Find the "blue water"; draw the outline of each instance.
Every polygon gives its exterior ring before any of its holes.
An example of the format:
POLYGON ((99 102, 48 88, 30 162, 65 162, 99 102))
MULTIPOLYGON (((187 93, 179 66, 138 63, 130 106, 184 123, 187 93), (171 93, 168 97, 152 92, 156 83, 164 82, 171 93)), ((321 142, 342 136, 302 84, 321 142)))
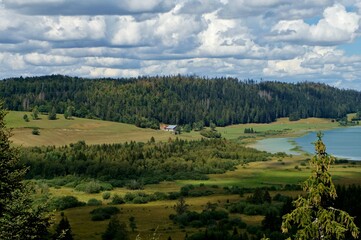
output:
MULTIPOLYGON (((331 130, 323 131, 323 141, 326 145, 327 149, 326 148, 326 152, 338 158, 353 160, 361 160, 361 126, 356 127, 348 127, 335 129, 331 130)), ((292 142, 298 146, 304 151, 313 154, 315 153, 313 142, 317 140, 317 132, 311 132, 301 137, 295 138, 274 138, 261 140, 252 146, 250 146, 263 151, 267 151, 273 153, 280 152, 284 152, 288 154, 292 154, 296 155, 300 153, 291 150, 295 147, 292 142)))
MULTIPOLYGON (((323 141, 326 145, 327 149, 326 148, 327 153, 339 158, 343 158, 351 160, 361 160, 361 127, 358 126, 356 127, 340 128, 332 130, 324 131, 323 141)), ((313 142, 317 141, 317 132, 313 132, 298 138, 293 139, 296 143, 304 151, 311 153, 315 153, 314 148, 313 142)))

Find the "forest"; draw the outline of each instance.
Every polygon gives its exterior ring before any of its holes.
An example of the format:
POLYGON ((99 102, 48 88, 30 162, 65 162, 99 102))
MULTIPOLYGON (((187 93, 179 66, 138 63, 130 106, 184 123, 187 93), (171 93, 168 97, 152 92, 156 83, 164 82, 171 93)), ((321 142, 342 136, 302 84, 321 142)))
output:
POLYGON ((135 124, 140 127, 159 128, 159 123, 163 123, 183 125, 189 128, 197 129, 214 124, 218 126, 224 126, 241 123, 270 123, 281 117, 288 117, 292 120, 311 117, 331 118, 336 119, 344 117, 347 113, 360 111, 361 93, 357 91, 339 89, 324 84, 307 82, 297 83, 289 83, 246 80, 242 81, 234 78, 202 78, 194 76, 179 76, 145 77, 113 79, 87 79, 57 75, 39 77, 13 78, 0 81, 0 98, 4 99, 4 107, 10 110, 25 111, 30 111, 36 107, 41 113, 49 113, 55 110, 58 113, 66 113, 70 107, 74 116, 135 124))
POLYGON ((152 138, 148 143, 134 142, 119 144, 88 145, 83 141, 61 147, 44 146, 44 147, 20 148, 20 164, 28 166, 29 170, 26 177, 30 179, 49 179, 71 175, 82 178, 95 179, 107 182, 117 187, 133 184, 132 188, 140 187, 144 184, 157 183, 166 180, 189 179, 207 179, 207 174, 216 173, 222 173, 234 169, 237 165, 255 161, 265 160, 273 155, 271 154, 244 147, 237 143, 221 139, 216 139, 196 141, 188 141, 176 139, 165 142, 156 142, 152 138))

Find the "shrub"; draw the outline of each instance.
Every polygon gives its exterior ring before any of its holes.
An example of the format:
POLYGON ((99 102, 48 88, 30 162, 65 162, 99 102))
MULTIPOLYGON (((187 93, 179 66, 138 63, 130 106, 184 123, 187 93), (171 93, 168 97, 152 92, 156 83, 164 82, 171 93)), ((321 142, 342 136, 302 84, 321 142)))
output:
POLYGON ((128 189, 133 190, 140 190, 144 189, 144 185, 142 181, 132 180, 126 185, 127 190, 128 189))
POLYGON ((124 201, 127 202, 132 202, 133 200, 136 196, 136 194, 128 192, 127 192, 124 197, 124 201))
POLYGON ((40 131, 39 128, 33 128, 32 130, 32 134, 35 135, 40 135, 40 131))
POLYGON ((209 130, 203 129, 205 130, 201 130, 200 133, 203 136, 207 138, 221 138, 221 133, 218 132, 214 130, 209 130))
POLYGON ((125 202, 123 198, 117 194, 115 194, 112 199, 112 202, 110 203, 115 204, 124 204, 125 202))
POLYGON ((113 188, 111 184, 107 183, 103 183, 95 181, 91 181, 89 182, 81 183, 76 186, 74 190, 81 191, 92 194, 93 193, 98 193, 105 190, 112 190, 113 188))
POLYGON ((105 192, 102 194, 102 198, 105 200, 109 199, 111 195, 111 193, 109 192, 105 192))
POLYGON ((102 205, 102 201, 94 198, 90 199, 89 199, 87 203, 88 206, 98 206, 102 205))
POLYGON ((52 209, 63 210, 70 208, 78 207, 80 206, 84 206, 85 204, 84 202, 80 202, 76 197, 72 196, 64 196, 62 197, 57 197, 53 199, 50 205, 52 209))
POLYGON ((108 219, 110 219, 112 215, 114 215, 120 213, 120 211, 117 207, 111 206, 107 207, 96 208, 89 213, 92 215, 91 220, 94 221, 102 221, 108 219))

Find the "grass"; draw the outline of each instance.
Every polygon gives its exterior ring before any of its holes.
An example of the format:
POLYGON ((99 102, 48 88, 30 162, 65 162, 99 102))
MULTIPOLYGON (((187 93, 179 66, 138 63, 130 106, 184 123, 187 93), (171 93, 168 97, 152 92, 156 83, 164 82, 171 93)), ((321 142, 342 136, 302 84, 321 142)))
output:
POLYGON ((23 115, 26 114, 30 116, 30 112, 20 112, 10 111, 5 119, 8 127, 13 129, 13 135, 11 139, 15 145, 30 146, 37 146, 48 145, 61 146, 76 142, 83 139, 87 144, 120 143, 134 141, 147 142, 152 136, 158 141, 166 141, 170 138, 178 137, 182 139, 186 139, 191 140, 196 139, 200 139, 200 135, 195 132, 181 134, 176 136, 168 132, 157 130, 139 128, 133 125, 106 121, 78 118, 74 118, 71 120, 67 120, 60 114, 57 115, 58 120, 48 120, 46 115, 40 115, 40 119, 27 122, 23 121, 23 115), (40 135, 33 135, 31 129, 35 127, 40 129, 40 135))
MULTIPOLYGON (((187 228, 186 230, 180 228, 169 220, 169 215, 176 212, 172 209, 176 202, 172 200, 165 201, 160 201, 143 204, 130 204, 116 205, 122 212, 118 215, 120 220, 128 225, 130 216, 134 216, 137 226, 137 230, 133 233, 131 235, 130 239, 134 239, 138 233, 144 239, 149 239, 155 230, 160 234, 160 240, 167 239, 170 235, 173 240, 179 240, 184 239, 186 232, 191 233, 199 231, 199 229, 187 228)), ((90 213, 95 207, 86 207, 68 209, 64 211, 71 225, 75 240, 87 239, 92 240, 92 239, 97 240, 101 239, 101 235, 105 230, 109 221, 92 222, 90 213)), ((217 195, 212 196, 195 198, 187 198, 186 201, 189 205, 189 210, 194 211, 201 211, 205 206, 208 201, 214 203, 223 204, 228 201, 232 202, 239 201, 240 197, 237 195, 229 195, 225 196, 217 195)), ((246 217, 250 224, 258 224, 252 217, 246 217)), ((59 213, 56 216, 56 222, 60 220, 59 213)))
POLYGON ((301 135, 307 132, 312 131, 317 131, 339 127, 337 122, 333 122, 329 119, 313 118, 303 119, 296 121, 289 121, 288 118, 280 118, 275 122, 267 124, 242 124, 224 127, 220 127, 216 129, 223 135, 221 136, 229 139, 238 140, 236 139, 247 137, 254 141, 254 140, 271 136, 288 137, 301 135), (254 128, 252 129, 258 133, 255 134, 245 134, 244 131, 245 128, 254 128))
MULTIPOLYGON (((307 179, 310 175, 310 169, 308 169, 308 165, 304 166, 300 164, 306 160, 303 156, 295 156, 291 158, 286 158, 281 161, 278 159, 274 159, 270 161, 260 162, 255 162, 238 166, 236 170, 227 172, 223 174, 209 174, 210 179, 206 181, 190 180, 182 180, 176 181, 179 185, 192 184, 196 185, 203 183, 207 185, 230 186, 238 186, 248 188, 263 187, 280 186, 288 184, 298 184, 307 179), (298 169, 294 168, 298 165, 298 169)), ((359 174, 361 170, 361 164, 359 163, 355 165, 349 164, 332 165, 331 172, 335 184, 361 184, 361 175, 359 174)))
MULTIPOLYGON (((10 111, 5 119, 8 127, 13 129, 13 136, 11 139, 15 145, 30 146, 37 146, 48 145, 61 146, 83 140, 88 144, 119 143, 134 141, 147 142, 152 136, 158 141, 166 141, 170 138, 176 137, 187 140, 193 140, 200 139, 201 135, 197 132, 183 133, 176 136, 168 132, 157 130, 139 128, 133 125, 106 121, 77 118, 70 120, 66 120, 61 113, 57 115, 58 120, 48 120, 47 115, 40 115, 40 119, 36 120, 32 120, 30 116, 31 112, 22 112, 10 111), (41 135, 32 135, 32 128, 39 128, 41 135), (26 123, 23 119, 24 113, 29 116, 30 121, 26 123)), ((267 124, 242 124, 224 127, 215 128, 221 133, 223 138, 230 139, 249 138, 248 142, 258 139, 276 135, 279 136, 291 136, 300 135, 308 131, 315 131, 337 127, 338 124, 327 119, 312 118, 291 122, 287 118, 282 118, 273 123, 267 124), (259 133, 256 134, 244 134, 244 128, 252 128, 259 133)))

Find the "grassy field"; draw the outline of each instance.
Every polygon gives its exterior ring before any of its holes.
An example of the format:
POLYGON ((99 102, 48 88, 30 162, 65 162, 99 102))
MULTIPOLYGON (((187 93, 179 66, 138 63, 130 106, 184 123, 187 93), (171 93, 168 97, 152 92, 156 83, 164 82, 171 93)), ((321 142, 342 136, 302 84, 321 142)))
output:
POLYGON ((313 118, 303 119, 296 121, 289 121, 288 118, 280 118, 275 122, 267 124, 242 124, 224 127, 216 128, 221 133, 224 138, 236 140, 243 137, 251 137, 250 140, 253 141, 256 139, 275 136, 278 137, 285 137, 298 136, 306 133, 312 131, 317 131, 335 128, 338 127, 338 123, 334 122, 329 119, 313 118), (245 128, 254 128, 252 129, 258 133, 256 134, 245 134, 244 131, 245 128))
MULTIPOLYGON (((106 121, 77 118, 70 120, 66 120, 61 114, 57 114, 58 120, 48 120, 47 115, 40 115, 40 119, 27 122, 23 120, 24 113, 30 116, 30 112, 20 112, 10 111, 5 120, 8 127, 13 129, 13 136, 11 139, 16 145, 29 146, 35 146, 48 145, 61 146, 83 140, 88 144, 117 143, 122 143, 132 141, 138 141, 147 142, 152 136, 158 141, 166 141, 170 138, 176 137, 187 140, 201 139, 201 135, 197 132, 183 133, 176 136, 168 132, 157 130, 139 128, 133 125, 106 121), (41 135, 32 135, 32 128, 39 128, 41 135)), ((338 127, 337 123, 327 119, 310 118, 292 122, 285 118, 281 118, 276 122, 268 124, 242 124, 217 128, 224 138, 234 140, 246 137, 248 142, 267 137, 275 136, 279 137, 300 135, 308 131, 316 131, 338 127), (244 128, 252 128, 259 133, 250 135, 244 133, 244 128)))
POLYGON ((23 121, 23 115, 26 114, 30 116, 30 112, 18 112, 10 111, 5 119, 8 127, 13 129, 13 136, 11 139, 16 145, 29 146, 51 145, 60 146, 76 142, 80 140, 84 140, 88 144, 119 143, 134 141, 138 141, 147 142, 152 136, 158 141, 165 141, 171 138, 178 137, 184 139, 199 139, 200 137, 199 133, 186 133, 176 136, 168 132, 157 130, 139 128, 133 125, 106 121, 77 118, 70 120, 66 120, 61 114, 57 114, 58 120, 48 120, 47 115, 40 115, 40 119, 27 122, 23 121), (31 130, 35 127, 40 129, 40 135, 33 135, 31 130))
MULTIPOLYGON (((121 221, 127 224, 129 223, 128 218, 134 215, 138 229, 133 233, 131 233, 131 239, 135 239, 138 233, 144 239, 151 239, 150 236, 155 232, 160 236, 159 240, 166 240, 170 235, 173 240, 179 240, 184 239, 185 235, 199 231, 199 229, 189 228, 183 230, 169 220, 169 215, 175 213, 173 207, 177 201, 166 200, 168 201, 158 201, 145 204, 128 204, 116 205, 122 212, 118 215, 121 221)), ((74 239, 98 240, 101 239, 101 234, 105 231, 108 221, 91 221, 90 211, 97 207, 85 207, 70 209, 63 211, 68 218, 74 234, 74 239)), ((236 202, 241 199, 239 195, 214 195, 212 196, 193 198, 186 198, 186 201, 189 206, 189 210, 199 212, 204 209, 207 202, 218 203, 219 207, 228 202, 236 202)), ((239 214, 231 214, 230 217, 240 217, 249 224, 256 225, 264 218, 261 216, 243 216, 239 214)), ((56 216, 56 222, 60 218, 58 213, 56 216)))

